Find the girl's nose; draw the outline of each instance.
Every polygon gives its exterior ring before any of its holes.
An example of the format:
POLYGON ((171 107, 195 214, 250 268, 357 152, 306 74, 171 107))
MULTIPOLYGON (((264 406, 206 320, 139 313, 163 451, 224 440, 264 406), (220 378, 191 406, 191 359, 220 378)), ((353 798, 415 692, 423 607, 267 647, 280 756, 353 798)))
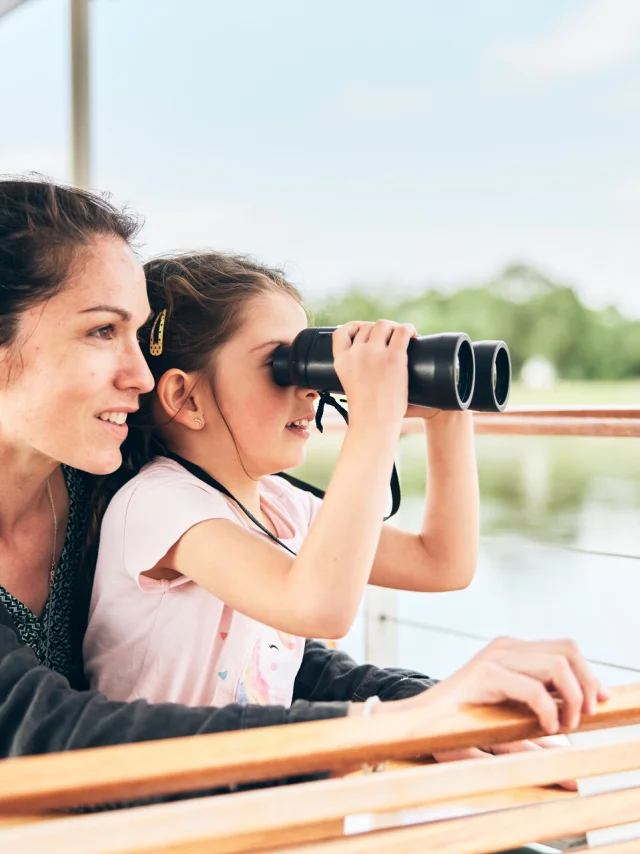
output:
POLYGON ((316 391, 308 388, 296 387, 296 394, 300 399, 309 401, 314 402, 319 398, 319 393, 316 391))

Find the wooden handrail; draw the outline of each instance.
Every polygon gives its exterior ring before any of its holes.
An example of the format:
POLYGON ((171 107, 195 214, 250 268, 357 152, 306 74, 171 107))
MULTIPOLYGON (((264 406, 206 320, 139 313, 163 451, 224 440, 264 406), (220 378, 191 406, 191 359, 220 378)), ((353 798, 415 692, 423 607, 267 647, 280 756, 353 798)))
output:
MULTIPOLYGON (((426 824, 358 835, 353 837, 306 845, 285 848, 288 854, 404 854, 421 854, 432 851, 441 854, 492 854, 537 839, 548 839, 640 820, 640 788, 574 799, 570 811, 562 800, 426 824)), ((178 854, 181 849, 175 847, 162 849, 162 854, 178 854)), ((212 851, 203 847, 199 851, 212 851)))
MULTIPOLYGON (((38 756, 0 760, 0 813, 28 812, 211 788, 235 783, 268 780, 324 770, 345 770, 362 763, 407 758, 444 749, 493 744, 543 735, 537 721, 529 710, 509 704, 497 707, 465 707, 454 715, 449 710, 437 719, 426 721, 422 710, 393 715, 300 723, 294 726, 280 726, 38 756)), ((640 723, 640 684, 614 688, 612 699, 600 705, 594 715, 583 715, 578 731, 640 723)))
POLYGON ((259 850, 267 839, 274 845, 312 828, 317 840, 341 835, 342 821, 347 815, 396 811, 459 800, 466 797, 552 783, 556 780, 640 769, 640 741, 584 748, 568 748, 499 756, 486 763, 472 760, 428 767, 416 767, 387 773, 321 781, 291 787, 284 798, 280 788, 227 795, 133 809, 123 812, 56 820, 44 826, 38 824, 8 833, 0 831, 0 842, 5 850, 16 850, 23 854, 35 854, 43 850, 68 854, 110 854, 114 851, 142 854, 150 849, 156 851, 173 850, 174 846, 208 843, 207 851, 228 854, 259 850))
MULTIPOLYGON (((640 436, 640 406, 577 406, 551 407, 520 406, 508 408, 504 413, 474 413, 474 429, 477 434, 513 435, 538 435, 630 438, 640 436)), ((330 432, 344 432, 346 426, 340 417, 327 413, 323 423, 324 429, 330 432)), ((424 422, 417 418, 406 418, 402 430, 403 435, 424 432, 424 422)))

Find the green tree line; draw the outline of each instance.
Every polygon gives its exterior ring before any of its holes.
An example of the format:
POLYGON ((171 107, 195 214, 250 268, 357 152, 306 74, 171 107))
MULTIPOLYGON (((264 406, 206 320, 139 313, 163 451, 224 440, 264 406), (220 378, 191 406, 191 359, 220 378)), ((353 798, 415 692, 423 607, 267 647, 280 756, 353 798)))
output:
POLYGON ((533 268, 525 265, 512 265, 494 280, 481 286, 465 287, 449 293, 431 288, 421 293, 403 294, 391 285, 372 289, 357 285, 339 295, 329 295, 312 306, 314 325, 337 325, 352 319, 369 320, 384 318, 413 323, 420 334, 454 331, 465 331, 473 340, 504 339, 509 347, 516 377, 525 360, 534 356, 544 356, 555 365, 559 378, 613 380, 640 376, 640 320, 630 319, 613 307, 597 310, 585 306, 572 287, 552 281, 533 268))

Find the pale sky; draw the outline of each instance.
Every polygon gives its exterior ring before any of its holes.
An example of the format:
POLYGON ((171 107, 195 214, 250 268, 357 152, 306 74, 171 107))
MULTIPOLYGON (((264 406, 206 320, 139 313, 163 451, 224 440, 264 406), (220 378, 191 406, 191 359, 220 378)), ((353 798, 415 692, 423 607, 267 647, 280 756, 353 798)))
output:
MULTIPOLYGON (((640 0, 322 0, 92 0, 93 187, 109 190, 146 216, 143 254, 207 246, 244 251, 285 268, 310 297, 358 282, 410 290, 430 284, 454 285, 486 280, 512 261, 525 261, 574 286, 595 307, 612 302, 640 317, 640 0)), ((0 21, 0 173, 36 169, 61 180, 69 180, 68 0, 32 0, 0 21)))

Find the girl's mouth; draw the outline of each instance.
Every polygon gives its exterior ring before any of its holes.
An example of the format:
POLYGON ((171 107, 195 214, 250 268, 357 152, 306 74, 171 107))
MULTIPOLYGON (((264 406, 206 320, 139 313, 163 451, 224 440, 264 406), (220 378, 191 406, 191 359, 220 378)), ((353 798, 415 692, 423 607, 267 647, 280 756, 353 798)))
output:
POLYGON ((293 422, 291 422, 285 426, 287 430, 300 438, 309 438, 310 434, 309 427, 309 419, 301 419, 293 422))

